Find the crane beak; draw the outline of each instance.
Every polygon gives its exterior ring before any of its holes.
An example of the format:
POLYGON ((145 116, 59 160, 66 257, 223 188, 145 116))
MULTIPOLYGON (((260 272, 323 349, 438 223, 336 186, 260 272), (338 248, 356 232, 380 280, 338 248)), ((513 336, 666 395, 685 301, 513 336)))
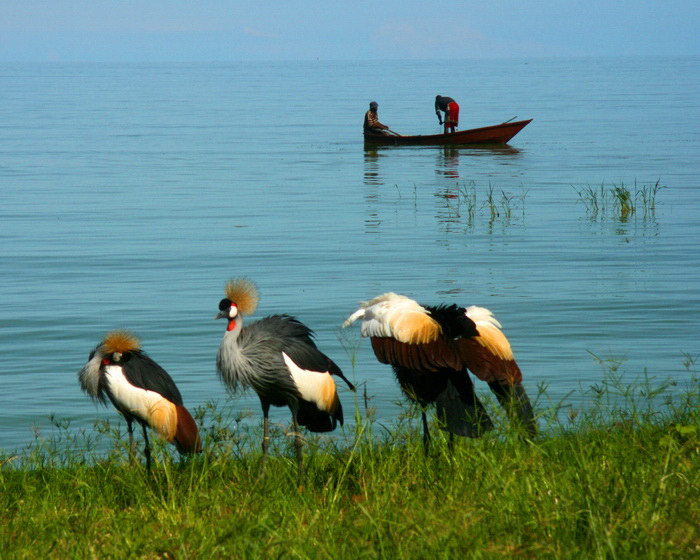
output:
POLYGON ((225 318, 228 316, 228 312, 226 311, 221 311, 214 316, 215 321, 217 319, 225 318))

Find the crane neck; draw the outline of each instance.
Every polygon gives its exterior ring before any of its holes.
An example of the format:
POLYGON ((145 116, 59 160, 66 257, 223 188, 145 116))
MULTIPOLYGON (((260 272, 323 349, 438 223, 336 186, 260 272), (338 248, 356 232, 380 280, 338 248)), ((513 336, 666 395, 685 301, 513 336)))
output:
POLYGON ((240 314, 233 318, 229 318, 228 321, 226 330, 228 334, 232 334, 236 339, 243 325, 243 318, 240 314))

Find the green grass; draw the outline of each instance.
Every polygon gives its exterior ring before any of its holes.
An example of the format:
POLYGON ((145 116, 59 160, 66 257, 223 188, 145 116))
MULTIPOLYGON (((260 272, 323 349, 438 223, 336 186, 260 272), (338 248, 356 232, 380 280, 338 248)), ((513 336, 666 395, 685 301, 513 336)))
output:
POLYGON ((305 446, 306 477, 299 481, 292 453, 279 426, 273 440, 276 446, 264 476, 259 476, 259 430, 246 429, 241 417, 230 419, 212 405, 197 411, 205 432, 207 452, 192 460, 179 461, 162 445, 156 445, 153 476, 149 479, 142 464, 128 464, 122 422, 102 423, 98 437, 111 439, 110 452, 96 455, 93 436, 74 432, 69 425, 55 420, 56 431, 48 440, 40 438, 18 458, 0 456, 0 558, 206 558, 210 557, 287 558, 689 558, 700 555, 700 389, 697 377, 681 390, 648 379, 625 385, 613 370, 601 383, 583 392, 586 402, 575 410, 557 403, 547 406, 545 391, 537 397, 544 432, 534 441, 524 441, 499 421, 499 429, 478 440, 460 440, 451 454, 440 431, 435 429, 432 455, 423 456, 419 429, 410 409, 388 429, 372 419, 371 401, 359 395, 355 413, 360 423, 336 438, 310 437, 305 446))

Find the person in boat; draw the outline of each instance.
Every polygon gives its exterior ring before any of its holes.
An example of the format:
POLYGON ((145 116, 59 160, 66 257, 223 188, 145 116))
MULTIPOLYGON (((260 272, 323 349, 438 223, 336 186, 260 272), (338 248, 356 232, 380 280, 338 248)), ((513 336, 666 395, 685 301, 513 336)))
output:
POLYGON ((435 110, 440 124, 443 125, 443 119, 440 112, 444 112, 444 133, 455 132, 458 125, 459 115, 459 106, 455 100, 450 97, 437 95, 435 99, 435 110))
POLYGON ((378 102, 372 101, 369 105, 369 110, 365 113, 363 130, 365 134, 375 134, 388 135, 388 131, 389 127, 381 123, 378 118, 378 102))

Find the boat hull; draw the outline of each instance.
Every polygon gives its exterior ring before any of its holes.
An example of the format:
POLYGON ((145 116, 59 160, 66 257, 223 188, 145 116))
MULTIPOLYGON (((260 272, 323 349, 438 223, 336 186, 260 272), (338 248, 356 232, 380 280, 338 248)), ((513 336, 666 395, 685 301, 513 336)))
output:
POLYGON ((364 134, 365 143, 372 145, 421 145, 425 146, 436 145, 505 144, 510 140, 533 119, 519 121, 460 131, 446 134, 403 136, 364 134))

